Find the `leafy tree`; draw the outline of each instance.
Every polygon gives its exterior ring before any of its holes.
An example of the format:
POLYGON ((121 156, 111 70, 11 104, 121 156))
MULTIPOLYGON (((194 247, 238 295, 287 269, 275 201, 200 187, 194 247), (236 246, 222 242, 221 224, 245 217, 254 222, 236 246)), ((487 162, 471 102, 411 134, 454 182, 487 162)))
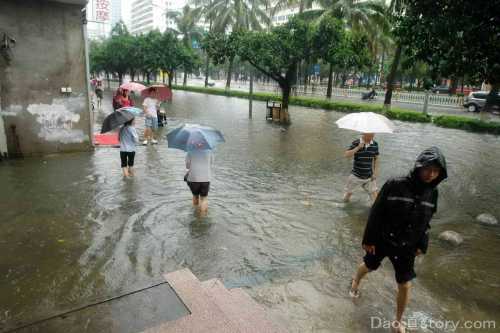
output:
POLYGON ((164 64, 165 60, 164 49, 168 47, 168 43, 166 46, 163 42, 163 36, 158 30, 154 30, 149 32, 145 35, 138 36, 138 42, 140 50, 140 61, 139 70, 146 75, 146 80, 149 85, 150 81, 150 74, 158 72, 160 69, 164 69, 164 64))
POLYGON ((123 80, 123 76, 129 69, 129 61, 131 54, 130 54, 132 42, 132 38, 123 22, 118 22, 113 28, 111 32, 111 36, 105 44, 106 48, 105 54, 107 54, 108 64, 109 71, 118 75, 120 85, 123 80))
POLYGON ((327 93, 327 97, 330 98, 332 92, 333 70, 334 67, 338 62, 341 55, 341 47, 345 45, 345 39, 346 37, 344 32, 343 23, 338 19, 332 16, 324 16, 319 23, 316 28, 313 35, 313 43, 315 54, 329 64, 328 84, 327 93))
MULTIPOLYGON (((266 0, 214 0, 211 5, 208 11, 208 15, 212 14, 216 17, 214 21, 214 31, 216 32, 225 33, 229 28, 232 32, 236 32, 252 30, 262 30, 262 25, 271 22, 265 10, 266 0)), ((230 87, 232 74, 235 55, 232 51, 227 55, 228 64, 226 86, 227 91, 230 87)), ((231 48, 231 44, 228 42, 228 48, 231 48)))
POLYGON ((311 28, 309 24, 296 18, 294 18, 285 24, 274 28, 268 32, 257 32, 251 31, 238 33, 237 37, 237 53, 243 61, 247 61, 259 71, 276 81, 280 87, 282 92, 282 122, 287 123, 290 121, 288 110, 289 99, 292 86, 295 79, 295 72, 298 64, 305 56, 311 47, 311 28))
POLYGON ((174 20, 177 26, 177 30, 172 31, 174 34, 182 36, 182 43, 185 50, 182 51, 183 56, 186 54, 190 54, 194 57, 192 62, 189 63, 188 59, 184 57, 183 64, 184 72, 183 85, 187 85, 187 77, 188 71, 185 69, 189 68, 189 73, 194 70, 194 65, 198 63, 198 58, 195 52, 192 51, 193 40, 199 42, 202 40, 204 34, 203 29, 196 25, 201 17, 201 9, 199 8, 192 9, 188 4, 182 8, 182 13, 176 12, 169 12, 166 17, 174 20))
POLYGON ((500 8, 498 1, 490 1, 442 0, 437 2, 428 0, 407 0, 408 4, 406 15, 399 18, 398 31, 404 42, 414 46, 412 53, 414 58, 422 60, 429 64, 432 71, 437 72, 441 75, 451 77, 455 76, 462 77, 466 76, 472 79, 484 80, 492 85, 492 89, 488 99, 486 109, 497 96, 500 85, 500 8))
POLYGON ((97 75, 99 73, 107 71, 107 63, 108 57, 106 53, 107 50, 106 45, 106 41, 90 41, 89 54, 90 71, 93 75, 97 75))
POLYGON ((173 33, 169 32, 165 32, 158 40, 160 58, 159 61, 158 68, 167 73, 169 78, 168 84, 171 88, 173 78, 175 73, 177 69, 181 68, 185 62, 185 48, 173 33))
MULTIPOLYGON (((204 51, 208 54, 214 65, 222 65, 228 62, 230 63, 229 69, 231 69, 233 65, 234 59, 237 54, 237 43, 236 39, 237 33, 226 34, 221 32, 209 32, 205 37, 202 42, 202 47, 204 51)), ((226 85, 226 89, 228 89, 228 82, 230 86, 230 74, 227 79, 226 85)))

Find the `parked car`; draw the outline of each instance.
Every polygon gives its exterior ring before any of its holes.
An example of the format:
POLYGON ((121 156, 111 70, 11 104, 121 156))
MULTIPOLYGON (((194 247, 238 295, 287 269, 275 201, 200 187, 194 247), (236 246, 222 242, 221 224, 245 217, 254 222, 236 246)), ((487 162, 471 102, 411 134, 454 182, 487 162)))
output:
POLYGON ((442 85, 438 86, 435 86, 431 88, 431 91, 434 93, 441 94, 439 93, 450 94, 451 92, 451 91, 450 87, 442 85))
MULTIPOLYGON (((489 93, 488 91, 477 91, 475 92, 471 92, 464 100, 464 107, 466 107, 468 112, 479 112, 485 106, 487 97, 489 93)), ((496 98, 493 99, 491 111, 494 113, 500 112, 500 96, 497 95, 496 98)))

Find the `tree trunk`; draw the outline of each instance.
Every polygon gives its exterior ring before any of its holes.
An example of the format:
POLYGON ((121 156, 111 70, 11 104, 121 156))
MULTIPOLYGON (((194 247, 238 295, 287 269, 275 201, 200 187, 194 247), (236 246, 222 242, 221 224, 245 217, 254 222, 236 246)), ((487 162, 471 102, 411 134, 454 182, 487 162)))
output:
POLYGON ((234 56, 229 59, 229 63, 227 73, 227 77, 225 89, 227 91, 230 89, 232 74, 234 60, 234 56))
POLYGON ((133 71, 132 70, 130 74, 131 78, 132 83, 133 82, 135 78, 135 72, 133 71))
POLYGON ((148 72, 146 72, 146 79, 148 86, 150 83, 150 73, 148 72))
POLYGON ((330 62, 329 71, 328 81, 327 94, 327 98, 331 98, 332 93, 333 75, 333 66, 330 62))
POLYGON ((209 62, 210 62, 208 53, 207 53, 205 61, 205 82, 204 84, 205 88, 208 87, 208 83, 209 67, 209 62))
POLYGON ((173 75, 173 73, 174 75, 173 70, 170 70, 168 73, 168 87, 170 88, 172 87, 173 75))
POLYGON ((122 85, 123 81, 123 74, 122 73, 118 73, 119 83, 119 85, 122 85))
POLYGON ((402 51, 402 46, 401 42, 398 42, 396 52, 391 67, 391 69, 387 78, 387 90, 385 95, 384 106, 386 109, 390 108, 392 97, 393 89, 395 78, 399 65, 401 57, 402 51))
POLYGON ((381 62, 380 67, 379 80, 379 84, 382 84, 384 77, 384 71, 385 53, 385 46, 382 51, 381 62))
POLYGON ((187 86, 187 72, 185 69, 184 73, 183 84, 184 87, 187 86))
POLYGON ((450 94, 455 94, 457 89, 458 84, 458 80, 457 78, 453 76, 451 79, 450 86, 450 94))
POLYGON ((287 123, 289 122, 289 116, 284 114, 287 114, 288 112, 289 99, 290 99, 291 86, 288 82, 280 85, 282 92, 282 108, 281 112, 280 121, 286 124, 287 123))
POLYGON ((500 97, 498 94, 500 89, 500 84, 496 82, 492 84, 490 81, 491 89, 489 93, 486 98, 486 103, 484 107, 484 112, 489 112, 494 111, 493 106, 498 104, 500 97))
POLYGON ((250 70, 249 76, 250 74, 249 92, 249 118, 252 118, 252 114, 253 110, 252 111, 253 105, 253 78, 254 80, 253 70, 250 70))

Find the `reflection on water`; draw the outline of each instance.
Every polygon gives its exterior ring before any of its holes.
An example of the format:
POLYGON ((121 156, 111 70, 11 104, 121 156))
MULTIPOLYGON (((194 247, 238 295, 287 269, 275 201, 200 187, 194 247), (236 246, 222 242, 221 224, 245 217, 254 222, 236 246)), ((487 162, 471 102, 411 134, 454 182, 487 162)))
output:
MULTIPOLYGON (((191 207, 191 195, 184 182, 184 153, 167 149, 164 141, 158 146, 139 147, 136 156, 136 178, 124 180, 121 176, 118 149, 101 148, 92 153, 72 154, 8 162, 0 167, 0 253, 0 324, 9 325, 52 314, 87 301, 113 295, 156 280, 164 273, 188 266, 201 280, 219 276, 228 287, 246 287, 255 299, 270 309, 293 332, 360 332, 369 330, 371 315, 393 319, 395 288, 392 267, 388 261, 379 271, 370 275, 363 287, 361 299, 354 304, 346 295, 349 280, 362 256, 360 241, 369 208, 369 199, 361 192, 355 193, 351 205, 341 203, 344 182, 350 170, 350 162, 342 157, 343 151, 355 137, 351 132, 337 129, 334 122, 343 114, 292 107, 293 125, 285 129, 264 121, 264 103, 254 103, 254 119, 248 120, 247 100, 177 92, 174 101, 167 109, 172 124, 189 121, 217 127, 224 133, 227 141, 216 152, 214 177, 209 198, 209 216, 198 218, 191 207)), ((377 136, 381 151, 381 182, 390 176, 406 174, 420 150, 432 145, 442 147, 449 164, 449 179, 440 186, 439 212, 432 223, 430 253, 417 261, 417 275, 408 314, 416 317, 455 320, 495 320, 500 327, 500 268, 497 263, 500 256, 500 227, 486 227, 475 222, 475 215, 486 211, 500 218, 500 209, 496 203, 500 194, 499 137, 437 128, 429 124, 398 123, 398 134, 377 136), (461 232, 465 240, 462 246, 454 249, 438 241, 437 235, 446 229, 461 232)))

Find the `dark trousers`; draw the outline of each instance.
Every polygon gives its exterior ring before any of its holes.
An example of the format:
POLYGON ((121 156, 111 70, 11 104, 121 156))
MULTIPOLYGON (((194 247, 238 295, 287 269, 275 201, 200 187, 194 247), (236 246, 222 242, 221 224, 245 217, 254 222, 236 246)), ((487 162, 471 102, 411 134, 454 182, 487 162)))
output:
POLYGON ((122 168, 127 167, 133 167, 134 163, 135 152, 128 152, 120 151, 121 165, 122 168))

